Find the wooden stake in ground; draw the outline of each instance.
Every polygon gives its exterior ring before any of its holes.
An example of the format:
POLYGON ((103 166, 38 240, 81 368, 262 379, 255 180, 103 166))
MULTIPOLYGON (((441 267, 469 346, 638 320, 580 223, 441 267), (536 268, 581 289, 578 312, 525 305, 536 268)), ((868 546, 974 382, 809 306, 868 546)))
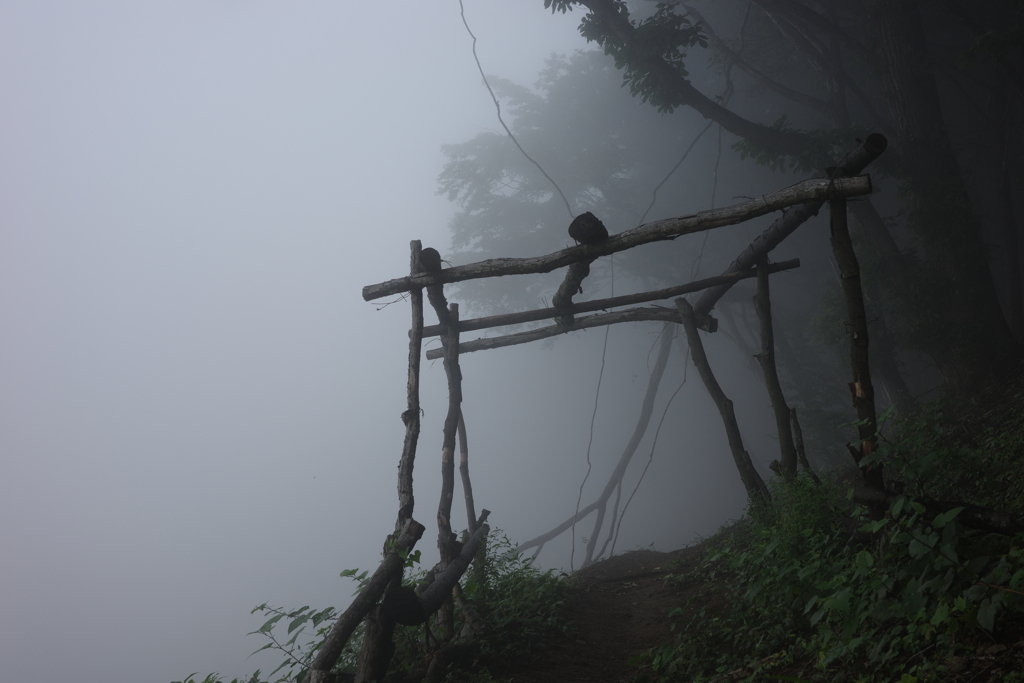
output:
POLYGON ((766 485, 754 467, 749 455, 744 448, 735 415, 732 401, 727 398, 714 376, 707 359, 696 323, 693 309, 687 300, 681 297, 674 301, 682 317, 683 324, 691 351, 691 356, 704 384, 716 405, 722 417, 731 451, 742 481, 752 503, 770 503, 771 497, 766 485))
POLYGON ((467 529, 470 534, 474 533, 476 529, 476 517, 472 486, 469 474, 469 458, 468 437, 465 424, 464 413, 460 412, 458 427, 458 440, 460 455, 460 462, 459 469, 463 487, 467 518, 467 529))
MULTIPOLYGON (((420 427, 419 382, 423 324, 423 302, 422 289, 417 288, 410 291, 412 320, 410 332, 409 358, 407 388, 407 410, 401 415, 407 429, 399 464, 398 487, 399 508, 396 532, 412 517, 414 505, 413 486, 413 466, 420 427)), ((378 680, 386 674, 395 649, 393 641, 395 621, 381 605, 375 605, 366 616, 364 633, 357 664, 357 680, 364 681, 378 680)), ((410 272, 413 276, 432 264, 434 255, 440 268, 440 257, 435 250, 429 250, 426 259, 419 240, 410 242, 410 272)), ((384 601, 401 589, 403 571, 400 567, 384 591, 384 601)))
POLYGON ((791 424, 794 440, 799 462, 815 483, 820 484, 821 482, 819 478, 811 467, 806 455, 802 431, 797 414, 797 409, 794 407, 790 409, 791 424))
MULTIPOLYGON (((439 303, 445 301, 440 292, 441 286, 428 288, 428 295, 436 288, 438 300, 431 297, 431 302, 438 311, 438 316, 447 329, 441 336, 444 354, 443 363, 448 383, 449 405, 444 425, 441 464, 442 481, 437 514, 438 539, 437 543, 440 555, 440 567, 447 567, 459 553, 461 549, 451 528, 451 510, 454 492, 454 454, 461 411, 461 371, 458 360, 459 350, 459 334, 457 326, 459 315, 458 304, 451 303, 443 315, 439 303)), ((454 614, 450 593, 440 607, 437 618, 437 623, 446 638, 454 635, 454 614)))
POLYGON ((850 356, 853 375, 853 380, 849 385, 857 413, 860 442, 857 447, 850 446, 850 450, 869 487, 884 489, 881 466, 877 464, 864 466, 861 462, 875 451, 877 443, 877 422, 874 399, 874 391, 870 374, 868 349, 869 345, 867 321, 858 261, 851 240, 847 222, 846 199, 841 196, 830 199, 830 224, 833 253, 841 273, 841 280, 847 308, 847 324, 850 336, 850 356))
POLYGON ((451 510, 454 492, 454 454, 461 411, 462 394, 461 385, 461 371, 458 360, 459 335, 457 328, 459 314, 458 305, 453 303, 449 307, 449 317, 452 323, 447 334, 442 337, 445 351, 444 366, 448 382, 449 398, 449 406, 444 425, 443 435, 441 471, 442 475, 441 493, 437 514, 437 521, 439 534, 438 543, 442 564, 447 566, 458 553, 459 549, 451 525, 451 510))
MULTIPOLYGON (((413 468, 420 427, 419 381, 422 340, 424 326, 423 313, 423 296, 421 287, 410 290, 410 301, 412 316, 412 322, 410 331, 407 388, 407 410, 402 413, 402 419, 406 427, 406 433, 399 465, 398 485, 399 511, 396 529, 406 520, 411 518, 414 506, 413 485, 413 468)), ((415 240, 410 243, 410 271, 414 276, 421 269, 420 262, 421 244, 419 240, 415 240)))
POLYGON ((755 356, 761 365, 767 389, 775 416, 781 454, 780 467, 783 477, 788 480, 795 479, 797 466, 797 457, 790 426, 790 412, 780 385, 775 360, 773 327, 769 291, 769 275, 766 259, 762 259, 757 265, 757 294, 752 298, 760 325, 761 352, 755 356))

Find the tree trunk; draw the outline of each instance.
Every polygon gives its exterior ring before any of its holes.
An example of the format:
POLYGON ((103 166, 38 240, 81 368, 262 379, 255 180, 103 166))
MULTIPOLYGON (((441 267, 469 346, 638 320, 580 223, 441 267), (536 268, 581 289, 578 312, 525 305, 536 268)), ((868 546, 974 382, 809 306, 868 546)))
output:
POLYGON ((991 380, 999 370, 1021 355, 1002 313, 991 276, 987 253, 953 147, 946 132, 917 0, 872 0, 869 17, 879 42, 879 63, 897 133, 897 143, 903 159, 906 185, 911 197, 911 226, 921 239, 928 260, 946 284, 949 316, 948 338, 936 341, 936 353, 949 386, 961 392, 991 380))
POLYGON ((1024 338, 1024 301, 1022 301, 1022 288, 1020 254, 1020 248, 1014 212, 1013 193, 1013 178, 1010 166, 1012 150, 1017 146, 1015 136, 1019 135, 1019 131, 1014 125, 1013 98, 1011 94, 1006 105, 1003 124, 1005 132, 1000 179, 1000 225, 1005 257, 1004 268, 1006 288, 1006 306, 1010 328, 1018 340, 1024 338))
MULTIPOLYGON (((370 611, 365 620, 365 627, 362 644, 358 661, 355 683, 377 683, 384 680, 395 650, 393 639, 395 627, 395 622, 384 610, 382 606, 378 605, 370 611)), ((389 586, 388 591, 401 582, 396 581, 389 586)))

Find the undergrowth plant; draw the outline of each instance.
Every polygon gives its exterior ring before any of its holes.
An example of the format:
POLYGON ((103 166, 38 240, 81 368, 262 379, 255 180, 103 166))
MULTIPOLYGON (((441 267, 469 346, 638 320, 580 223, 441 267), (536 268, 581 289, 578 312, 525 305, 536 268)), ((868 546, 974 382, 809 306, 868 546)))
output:
MULTIPOLYGON (((570 584, 568 575, 551 570, 542 571, 534 567, 531 561, 514 552, 514 545, 499 530, 489 536, 483 566, 473 567, 464 578, 464 599, 475 611, 484 625, 474 641, 472 662, 455 662, 446 680, 486 683, 499 680, 493 674, 515 659, 531 658, 551 637, 570 629, 564 618, 564 597, 570 584)), ((317 609, 307 606, 297 609, 276 608, 263 603, 252 610, 269 618, 253 633, 268 641, 256 651, 275 650, 284 658, 275 670, 265 675, 258 671, 247 678, 234 678, 230 683, 302 683, 310 664, 340 613, 332 607, 317 609)), ((391 666, 394 672, 407 673, 415 670, 429 653, 423 625, 408 627, 398 625, 394 633, 395 653, 391 666)), ((355 674, 363 630, 361 624, 346 646, 334 672, 355 674)), ((349 568, 340 574, 357 582, 356 593, 363 588, 369 572, 349 568)), ((178 683, 220 683, 224 680, 216 673, 198 681, 193 674, 178 683)), ((455 633, 460 632, 466 617, 456 605, 455 633)), ((406 582, 415 586, 427 573, 421 570, 406 577, 406 582)), ((412 567, 420 559, 417 551, 408 558, 406 567, 412 567)))
MULTIPOLYGON (((921 502, 932 496, 985 502, 1016 513, 1021 510, 1021 485, 1016 473, 1022 453, 1021 410, 952 438, 957 428, 939 408, 931 409, 891 430, 895 437, 881 446, 876 460, 907 481, 907 488, 881 519, 870 519, 865 510, 850 503, 846 486, 833 480, 819 485, 806 478, 773 484, 774 508, 755 513, 706 542, 706 555, 695 569, 672 577, 677 584, 700 586, 687 607, 673 610, 675 643, 653 648, 639 659, 643 679, 657 681, 699 681, 739 672, 732 680, 822 680, 852 683, 943 680, 952 657, 999 636, 1002 623, 1019 623, 1024 601, 1024 534, 1013 538, 972 532, 957 522, 962 506, 934 516, 921 502), (771 675, 782 668, 801 667, 801 679, 771 675)), ((1008 673, 1004 680, 1024 680, 1019 673, 1008 673)))

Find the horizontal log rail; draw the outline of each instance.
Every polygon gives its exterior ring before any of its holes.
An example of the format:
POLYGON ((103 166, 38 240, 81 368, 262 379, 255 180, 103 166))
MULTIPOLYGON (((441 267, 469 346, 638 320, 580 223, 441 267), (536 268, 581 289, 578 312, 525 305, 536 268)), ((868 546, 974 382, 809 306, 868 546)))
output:
MULTIPOLYGON (((739 272, 733 272, 663 289, 627 295, 577 303, 564 308, 553 307, 465 320, 458 323, 458 333, 538 321, 558 317, 566 313, 575 314, 598 311, 616 307, 669 299, 724 284, 732 284, 741 280, 755 277, 757 270, 747 270, 739 272)), ((769 273, 775 273, 800 267, 799 258, 769 265, 769 273)), ((425 326, 422 331, 423 337, 438 336, 444 331, 442 325, 425 326)))
MULTIPOLYGON (((459 344, 459 354, 527 343, 578 330, 620 323, 646 321, 681 322, 681 317, 677 310, 659 307, 641 307, 577 318, 571 326, 556 324, 527 331, 499 337, 486 337, 459 344)), ((427 351, 426 358, 431 360, 443 357, 444 351, 441 347, 427 351)))
POLYGON ((723 208, 704 211, 692 215, 652 222, 617 234, 600 243, 570 247, 544 256, 525 258, 498 258, 445 269, 438 273, 421 273, 366 286, 362 291, 363 298, 368 301, 403 293, 419 287, 490 277, 521 274, 546 273, 573 263, 611 254, 656 241, 672 240, 683 235, 738 223, 781 210, 792 205, 834 197, 864 196, 872 192, 870 176, 810 179, 746 202, 723 208))

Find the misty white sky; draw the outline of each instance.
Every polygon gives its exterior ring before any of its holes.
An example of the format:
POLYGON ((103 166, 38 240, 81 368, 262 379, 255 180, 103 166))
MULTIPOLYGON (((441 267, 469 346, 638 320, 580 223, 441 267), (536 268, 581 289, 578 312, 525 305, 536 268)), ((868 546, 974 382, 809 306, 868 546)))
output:
MULTIPOLYGON (((162 683, 197 672, 241 676, 278 663, 274 655, 245 658, 264 642, 244 635, 261 624, 249 611, 255 604, 346 606, 353 586, 337 576, 346 567, 373 568, 396 513, 395 470, 402 443, 408 308, 403 302, 383 309, 361 301, 360 287, 406 273, 410 238, 445 249, 451 205, 434 195, 443 145, 499 126, 472 59, 457 1, 382 3, 241 0, 85 2, 0 1, 0 495, 0 680, 31 683, 63 680, 162 683)), ((520 348, 468 355, 463 363, 477 505, 493 510, 491 524, 524 541, 571 515, 580 482, 602 334, 590 332, 546 350, 520 348)), ((693 447, 661 454, 622 530, 627 546, 679 547, 741 512, 744 494, 717 430, 708 445, 685 434, 721 427, 692 370, 685 409, 671 414, 660 439, 693 447)), ((579 14, 551 15, 540 2, 466 1, 485 71, 531 84, 548 54, 586 47, 576 30, 579 14)), ((616 393, 604 400, 588 497, 600 489, 629 436, 654 358, 636 357, 637 344, 654 345, 658 327, 613 330, 605 381, 616 393)), ((445 396, 442 366, 424 362, 424 426, 416 479, 417 518, 432 523, 445 396)), ((674 353, 661 396, 670 394, 682 379, 682 353, 674 353)), ((548 564, 560 564, 568 555, 568 540, 544 554, 548 564)), ((429 530, 420 546, 432 564, 435 539, 429 530)), ((746 427, 757 438, 773 431, 768 421, 746 427)))

